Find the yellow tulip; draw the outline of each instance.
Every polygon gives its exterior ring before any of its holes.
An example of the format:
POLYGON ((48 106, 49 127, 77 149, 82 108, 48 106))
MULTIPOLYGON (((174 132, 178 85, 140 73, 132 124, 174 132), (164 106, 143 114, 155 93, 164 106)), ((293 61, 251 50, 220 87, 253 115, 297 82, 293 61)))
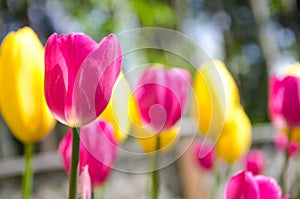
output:
POLYGON ((43 47, 37 36, 32 29, 28 27, 24 27, 18 31, 9 33, 3 40, 0 51, 0 88, 1 92, 0 99, 0 108, 2 116, 15 137, 24 143, 32 143, 37 142, 44 138, 52 129, 55 125, 55 121, 46 104, 44 93, 44 52, 43 47))
POLYGON ((239 104, 239 96, 238 89, 232 77, 224 64, 220 61, 212 61, 214 62, 207 61, 201 65, 198 72, 195 74, 195 78, 193 87, 195 98, 191 106, 191 110, 192 114, 197 121, 199 130, 201 133, 210 137, 215 138, 218 136, 222 129, 223 123, 231 120, 233 116, 233 111, 239 104))
POLYGON ((123 142, 126 139, 131 127, 131 123, 129 115, 129 109, 131 105, 130 104, 130 96, 132 95, 132 91, 128 82, 124 76, 122 72, 121 72, 113 88, 112 95, 110 100, 109 103, 104 111, 99 117, 102 119, 104 119, 112 124, 114 128, 114 134, 117 141, 119 143, 123 142))
POLYGON ((252 135, 251 130, 251 125, 250 121, 248 117, 241 106, 233 110, 233 117, 231 121, 224 123, 224 126, 216 144, 216 155, 224 160, 229 163, 232 163, 247 152, 251 144, 252 135))

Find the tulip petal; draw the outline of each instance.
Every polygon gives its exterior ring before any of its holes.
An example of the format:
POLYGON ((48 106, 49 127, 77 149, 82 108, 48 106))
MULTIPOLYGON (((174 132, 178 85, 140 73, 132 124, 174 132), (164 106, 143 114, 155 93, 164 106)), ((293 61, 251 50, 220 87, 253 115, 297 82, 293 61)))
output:
POLYGON ((122 58, 122 54, 120 45, 118 41, 114 35, 110 35, 104 38, 99 44, 86 58, 81 65, 76 77, 73 93, 73 109, 71 112, 75 113, 77 118, 79 118, 79 123, 86 124, 92 121, 101 114, 107 105, 110 99, 113 87, 116 81, 121 69, 122 58))
POLYGON ((239 173, 238 173, 230 178, 230 179, 226 186, 225 197, 225 199, 260 199, 259 192, 259 188, 253 176, 250 172, 243 171, 239 173))
POLYGON ((282 193, 281 189, 274 178, 269 177, 260 175, 254 177, 256 181, 257 182, 259 187, 260 197, 262 199, 281 199, 282 195, 282 193))

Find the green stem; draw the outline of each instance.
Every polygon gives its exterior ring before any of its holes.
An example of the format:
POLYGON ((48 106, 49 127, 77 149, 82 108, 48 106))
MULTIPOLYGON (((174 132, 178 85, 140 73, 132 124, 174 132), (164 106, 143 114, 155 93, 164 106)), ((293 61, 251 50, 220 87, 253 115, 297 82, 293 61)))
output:
POLYGON ((77 199, 77 190, 78 172, 79 152, 80 147, 79 142, 80 144, 80 138, 79 136, 80 130, 81 129, 73 127, 75 128, 72 128, 72 149, 71 166, 69 184, 69 199, 77 199))
POLYGON ((287 193, 287 186, 286 188, 287 184, 286 182, 287 180, 287 172, 289 161, 289 147, 291 143, 291 131, 289 128, 288 133, 288 144, 285 150, 285 154, 283 166, 281 171, 280 180, 280 182, 279 180, 282 189, 282 193, 284 194, 287 193))
POLYGON ((103 184, 99 187, 100 191, 99 195, 100 195, 99 199, 104 199, 105 197, 105 183, 103 184))
POLYGON ((34 144, 30 143, 26 143, 25 145, 24 143, 25 157, 25 170, 23 176, 22 188, 23 190, 23 199, 30 199, 31 195, 32 187, 33 176, 32 167, 32 162, 31 162, 34 149, 34 144))
POLYGON ((158 133, 156 140, 156 150, 153 155, 152 166, 151 179, 152 183, 151 188, 151 192, 150 199, 156 199, 158 198, 159 188, 159 180, 158 165, 159 154, 160 144, 160 136, 158 133))
POLYGON ((93 188, 91 195, 91 199, 94 199, 95 198, 94 194, 95 196, 94 191, 94 190, 93 188))
POLYGON ((217 198, 218 192, 221 180, 221 175, 218 168, 216 167, 218 166, 214 166, 214 176, 215 174, 213 185, 212 183, 210 198, 213 199, 217 198))

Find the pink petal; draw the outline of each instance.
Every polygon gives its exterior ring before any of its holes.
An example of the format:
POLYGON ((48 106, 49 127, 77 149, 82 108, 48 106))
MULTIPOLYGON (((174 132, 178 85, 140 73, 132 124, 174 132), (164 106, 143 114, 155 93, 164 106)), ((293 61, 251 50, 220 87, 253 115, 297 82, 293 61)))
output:
POLYGON ((284 133, 280 133, 282 132, 278 133, 275 136, 275 141, 274 139, 275 145, 275 146, 278 150, 282 150, 286 149, 286 148, 288 145, 288 138, 286 134, 284 133))
POLYGON ((92 182, 92 186, 94 187, 100 184, 105 181, 108 176, 110 172, 114 162, 117 156, 117 144, 113 136, 113 127, 108 123, 103 120, 99 121, 95 121, 88 125, 81 128, 80 139, 81 137, 81 146, 84 150, 83 154, 80 160, 80 165, 81 169, 84 165, 89 165, 89 172, 91 176, 92 182))
POLYGON ((284 89, 284 97, 282 103, 282 114, 289 127, 295 127, 300 125, 300 78, 297 77, 287 76, 282 82, 284 89))
POLYGON ((78 181, 78 198, 81 199, 91 199, 92 193, 91 179, 89 173, 88 165, 85 165, 82 170, 79 176, 78 181))
POLYGON ((72 152, 72 131, 71 128, 61 140, 59 144, 58 150, 58 154, 60 157, 62 161, 64 167, 67 173, 71 172, 70 171, 71 156, 72 152))
POLYGON ((257 175, 259 176, 255 176, 255 179, 258 184, 260 193, 260 198, 265 199, 281 199, 282 195, 282 193, 281 189, 274 178, 269 177, 265 176, 257 175))
POLYGON ((225 193, 225 199, 260 199, 259 194, 258 184, 256 182, 253 176, 250 172, 242 171, 232 176, 226 186, 225 193))
POLYGON ((118 41, 115 36, 111 34, 103 39, 100 43, 98 47, 91 52, 84 61, 81 66, 79 70, 76 78, 74 90, 73 95, 74 108, 77 116, 84 125, 92 121, 101 114, 107 105, 110 99, 113 87, 121 69, 122 59, 122 53, 120 45, 118 41))
POLYGON ((200 143, 196 143, 194 147, 194 152, 193 150, 195 156, 197 160, 197 161, 202 168, 209 170, 213 168, 214 164, 215 157, 215 153, 214 146, 210 143, 204 143, 198 142, 200 143))
POLYGON ((138 103, 143 121, 157 132, 159 132, 172 126, 176 123, 181 116, 182 116, 187 96, 190 83, 190 78, 188 72, 182 69, 175 69, 167 70, 161 66, 156 67, 152 68, 146 70, 139 79, 134 93, 138 103))

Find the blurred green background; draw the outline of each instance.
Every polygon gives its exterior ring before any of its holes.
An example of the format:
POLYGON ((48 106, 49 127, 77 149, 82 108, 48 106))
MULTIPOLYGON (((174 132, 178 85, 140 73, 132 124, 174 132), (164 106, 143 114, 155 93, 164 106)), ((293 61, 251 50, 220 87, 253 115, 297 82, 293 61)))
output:
MULTIPOLYGON (((119 33, 133 28, 146 27, 163 27, 180 31, 193 39, 206 50, 210 57, 223 60, 233 75, 239 87, 241 95, 241 101, 252 122, 256 123, 268 121, 267 104, 267 77, 271 72, 280 68, 288 63, 292 63, 299 59, 299 48, 300 20, 299 3, 295 0, 178 0, 54 0, 0 0, 0 41, 10 31, 16 30, 25 25, 30 25, 38 34, 43 43, 51 33, 85 32, 98 41, 104 36, 112 32, 119 33)), ((148 62, 159 62, 171 66, 175 65, 170 59, 166 59, 166 52, 151 49, 147 51, 144 55, 148 62)), ((182 67, 188 67, 183 63, 176 64, 182 67)))

